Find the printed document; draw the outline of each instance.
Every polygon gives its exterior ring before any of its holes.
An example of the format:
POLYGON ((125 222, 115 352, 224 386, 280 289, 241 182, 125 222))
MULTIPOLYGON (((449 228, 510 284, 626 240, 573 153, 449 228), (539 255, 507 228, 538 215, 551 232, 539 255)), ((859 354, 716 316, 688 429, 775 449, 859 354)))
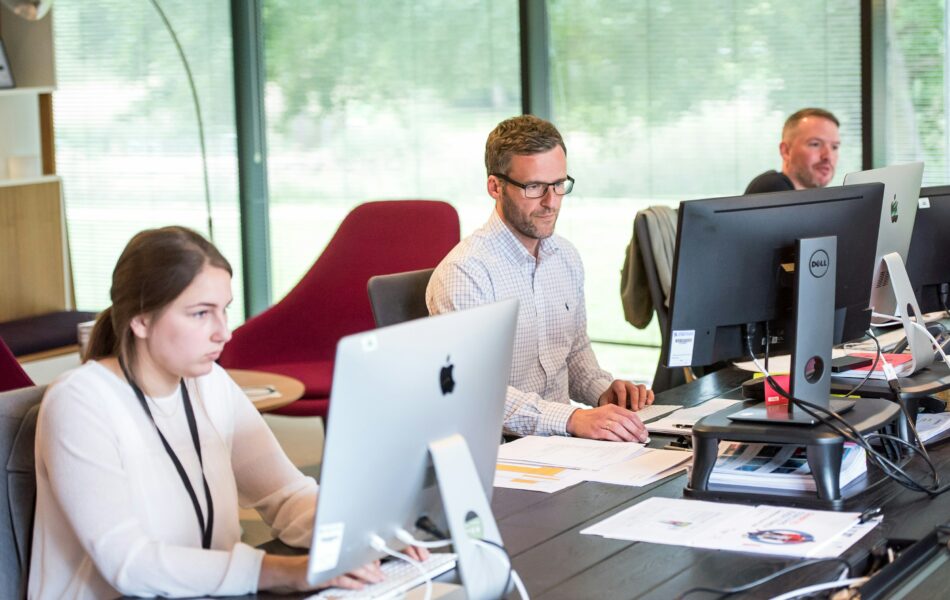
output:
POLYGON ((612 442, 560 436, 527 436, 500 446, 497 461, 512 464, 522 464, 536 466, 553 466, 574 469, 596 470, 625 460, 643 451, 645 444, 630 442, 612 442))
POLYGON ((943 412, 934 414, 922 413, 917 415, 916 428, 923 443, 935 442, 945 438, 950 434, 950 412, 943 412))
POLYGON ((647 448, 641 453, 629 460, 609 466, 601 470, 583 473, 584 480, 588 481, 633 486, 643 486, 685 469, 691 464, 693 452, 647 448))
MULTIPOLYGON (((643 486, 686 469, 692 458, 692 452, 644 448, 623 460, 595 469, 577 469, 560 466, 531 464, 522 462, 509 462, 499 458, 496 468, 493 485, 497 487, 554 493, 583 481, 589 481, 632 486, 643 486)), ((622 443, 601 441, 596 443, 606 446, 623 447, 622 443)))
POLYGON ((607 538, 718 550, 735 551, 803 558, 832 556, 839 554, 873 528, 873 523, 868 527, 856 527, 860 522, 860 514, 763 505, 756 506, 653 497, 620 512, 584 530, 581 534, 596 535, 607 538))
POLYGON ((553 493, 571 486, 583 480, 584 471, 554 467, 537 467, 499 463, 496 466, 493 486, 496 487, 553 493))
POLYGON ((702 418, 709 415, 732 406, 740 401, 722 398, 714 398, 696 406, 688 408, 681 408, 661 419, 646 423, 647 430, 652 433, 664 433, 674 435, 690 435, 692 426, 702 418))

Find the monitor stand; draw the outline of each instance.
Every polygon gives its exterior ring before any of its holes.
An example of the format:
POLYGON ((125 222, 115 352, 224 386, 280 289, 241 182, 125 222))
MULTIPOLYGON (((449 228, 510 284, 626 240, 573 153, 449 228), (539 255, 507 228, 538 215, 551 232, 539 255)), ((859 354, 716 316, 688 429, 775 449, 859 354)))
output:
MULTIPOLYGON (((840 487, 840 470, 845 438, 789 402, 781 405, 728 409, 701 419, 692 429, 694 460, 685 494, 692 497, 801 504, 838 510, 844 509, 844 500, 855 493, 855 486, 849 486, 848 495, 843 496, 840 487), (735 488, 727 486, 709 487, 709 478, 718 457, 718 447, 721 440, 757 443, 786 444, 806 447, 806 455, 816 486, 816 493, 779 491, 769 488, 735 488)), ((861 433, 882 429, 894 421, 900 408, 887 400, 871 399, 834 406, 830 394, 831 351, 833 343, 836 266, 836 236, 796 240, 794 287, 794 318, 789 392, 792 397, 838 412, 845 411, 843 418, 861 433)))
POLYGON ((923 316, 920 312, 919 306, 903 261, 898 253, 890 253, 883 257, 879 276, 888 278, 888 285, 876 289, 872 293, 872 302, 886 304, 880 312, 890 313, 890 303, 882 300, 889 287, 893 295, 894 306, 903 326, 909 352, 912 356, 912 374, 933 364, 935 352, 928 336, 913 324, 912 318, 923 326, 923 316))
POLYGON ((449 527, 454 549, 457 555, 457 566, 468 600, 492 599, 503 597, 508 593, 509 571, 502 555, 502 539, 467 444, 461 435, 455 434, 429 444, 429 450, 437 478, 444 511, 449 527), (499 549, 489 548, 473 543, 474 539, 485 540, 498 545, 499 549))

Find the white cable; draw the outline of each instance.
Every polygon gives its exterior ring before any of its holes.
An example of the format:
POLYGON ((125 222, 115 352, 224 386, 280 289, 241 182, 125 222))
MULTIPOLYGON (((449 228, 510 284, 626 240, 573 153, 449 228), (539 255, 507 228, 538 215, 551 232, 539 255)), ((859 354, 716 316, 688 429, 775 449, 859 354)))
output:
POLYGON ((935 337, 922 325, 915 321, 911 323, 919 329, 925 333, 931 342, 933 346, 939 354, 947 366, 950 367, 950 359, 944 351, 940 344, 936 341, 935 337))
MULTIPOLYGON (((936 339, 925 326, 920 323, 916 320, 910 320, 911 325, 923 332, 928 338, 947 366, 950 367, 950 359, 936 339)), ((901 319, 894 316, 876 313, 872 313, 873 316, 894 322, 902 323, 901 319)))
POLYGON ((516 570, 512 569, 511 574, 512 579, 514 582, 517 589, 523 600, 530 600, 528 595, 525 587, 519 575, 516 570))
POLYGON ((797 589, 772 598, 770 600, 790 600, 808 594, 829 589, 833 589, 841 587, 849 587, 862 584, 869 580, 869 577, 854 577, 856 578, 842 579, 808 586, 797 589))
POLYGON ((529 596, 525 587, 520 577, 511 565, 510 558, 506 552, 502 548, 486 542, 481 539, 470 539, 475 545, 492 550, 500 559, 505 569, 510 569, 511 577, 522 600, 529 600, 529 596))
POLYGON ((410 564, 416 568, 425 579, 425 584, 426 588, 424 596, 424 600, 431 600, 432 590, 432 582, 430 572, 425 569, 422 563, 410 557, 406 554, 390 548, 386 542, 380 536, 373 534, 370 539, 370 546, 375 550, 383 552, 392 557, 400 559, 410 564))
POLYGON ((447 547, 452 544, 452 539, 428 541, 420 540, 414 536, 408 531, 399 527, 395 533, 397 539, 405 544, 430 549, 447 547))

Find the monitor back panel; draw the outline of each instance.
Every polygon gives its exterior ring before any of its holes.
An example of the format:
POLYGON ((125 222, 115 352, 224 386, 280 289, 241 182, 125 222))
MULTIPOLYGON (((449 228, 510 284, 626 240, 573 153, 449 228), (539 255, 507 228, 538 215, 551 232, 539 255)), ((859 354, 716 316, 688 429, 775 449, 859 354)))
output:
POLYGON ((939 297, 938 285, 950 282, 950 186, 922 188, 920 194, 921 201, 918 210, 906 264, 909 276, 922 313, 944 310, 939 297))
MULTIPOLYGON (((338 567, 322 572, 320 579, 328 578, 379 557, 379 553, 370 549, 369 538, 373 532, 392 543, 394 530, 401 527, 413 532, 416 518, 425 512, 444 526, 435 476, 428 453, 428 443, 458 433, 464 437, 473 457, 484 491, 490 497, 501 430, 517 314, 517 300, 507 301, 414 321, 349 336, 338 342, 314 538, 337 535, 339 546, 338 567)), ((316 558, 311 550, 311 568, 316 558)))

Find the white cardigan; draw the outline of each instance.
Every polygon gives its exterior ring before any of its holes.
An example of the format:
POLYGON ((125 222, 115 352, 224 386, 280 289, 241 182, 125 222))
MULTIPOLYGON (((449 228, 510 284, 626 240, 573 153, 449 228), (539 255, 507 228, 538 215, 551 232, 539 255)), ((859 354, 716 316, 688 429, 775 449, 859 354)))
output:
MULTIPOLYGON (((29 581, 29 598, 41 599, 114 597, 119 595, 175 597, 213 595, 239 595, 255 592, 264 553, 240 542, 238 506, 256 508, 281 540, 291 545, 309 547, 317 493, 316 481, 301 474, 291 463, 250 401, 217 364, 207 376, 185 381, 194 407, 207 479, 214 503, 214 526, 211 550, 202 550, 200 530, 193 505, 154 428, 129 385, 101 364, 92 361, 60 377, 48 390, 40 408, 36 440, 37 500, 29 581)), ((149 399, 154 418, 187 471, 203 511, 207 516, 200 467, 183 410, 180 391, 166 398, 149 399)))

